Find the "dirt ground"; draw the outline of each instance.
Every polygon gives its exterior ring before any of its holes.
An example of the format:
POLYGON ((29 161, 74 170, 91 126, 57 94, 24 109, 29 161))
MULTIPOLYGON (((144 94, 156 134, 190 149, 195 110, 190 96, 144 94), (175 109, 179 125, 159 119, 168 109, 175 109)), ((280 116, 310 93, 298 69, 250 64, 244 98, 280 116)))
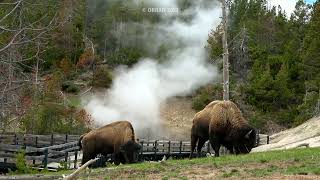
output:
MULTIPOLYGON (((141 171, 129 170, 122 171, 121 174, 113 175, 111 174, 110 179, 151 179, 155 180, 166 179, 183 179, 204 180, 202 179, 215 180, 227 179, 234 180, 270 180, 320 180, 320 176, 304 174, 298 175, 284 175, 276 172, 269 175, 265 175, 261 176, 256 174, 255 170, 256 171, 273 166, 272 164, 260 164, 254 163, 250 164, 247 164, 241 167, 237 166, 221 167, 217 168, 212 166, 205 165, 191 166, 188 169, 178 170, 174 168, 168 170, 170 171, 162 172, 157 170, 145 172, 141 171)), ((86 177, 82 175, 82 178, 99 179, 106 178, 102 175, 94 176, 89 175, 86 177)), ((285 164, 281 165, 274 167, 276 168, 285 168, 285 164)), ((108 174, 106 172, 106 177, 108 174)))
POLYGON ((163 125, 168 131, 168 135, 170 139, 183 140, 189 140, 190 138, 190 133, 192 125, 192 121, 194 114, 195 116, 196 111, 192 109, 192 102, 190 98, 171 98, 165 103, 161 105, 161 116, 163 125))

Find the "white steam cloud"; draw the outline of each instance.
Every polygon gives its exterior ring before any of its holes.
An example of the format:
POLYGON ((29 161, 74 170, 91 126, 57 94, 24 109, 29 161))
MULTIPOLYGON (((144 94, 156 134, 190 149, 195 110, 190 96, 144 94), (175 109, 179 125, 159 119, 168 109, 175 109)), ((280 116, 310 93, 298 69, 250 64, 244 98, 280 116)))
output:
MULTIPOLYGON (((167 21, 162 23, 157 26, 159 30, 155 35, 157 38, 155 48, 164 42, 180 45, 168 52, 168 60, 162 63, 150 58, 144 58, 137 64, 131 68, 120 67, 116 72, 112 87, 102 95, 95 95, 88 97, 84 101, 85 109, 90 113, 94 120, 95 126, 101 126, 119 120, 127 120, 132 123, 137 133, 138 137, 143 138, 161 136, 161 121, 159 112, 161 103, 166 101, 170 97, 186 95, 200 87, 214 81, 218 75, 217 69, 206 61, 207 56, 204 47, 210 30, 220 23, 220 8, 218 3, 211 3, 209 7, 201 7, 198 5, 189 11, 193 13, 193 19, 187 23, 182 21, 177 18, 173 21, 167 21)), ((167 1, 163 0, 161 1, 153 1, 153 3, 160 2, 153 7, 170 7, 170 3, 175 7, 177 3, 173 0, 167 1)))

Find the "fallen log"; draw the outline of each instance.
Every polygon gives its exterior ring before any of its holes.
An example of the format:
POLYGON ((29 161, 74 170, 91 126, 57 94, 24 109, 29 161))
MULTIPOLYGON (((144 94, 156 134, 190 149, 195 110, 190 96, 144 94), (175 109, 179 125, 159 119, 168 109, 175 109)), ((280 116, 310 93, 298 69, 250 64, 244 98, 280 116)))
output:
POLYGON ((72 180, 76 179, 77 175, 87 167, 91 164, 92 164, 98 160, 100 158, 94 158, 96 159, 92 159, 87 162, 80 167, 75 171, 69 175, 64 177, 63 179, 66 180, 72 180))

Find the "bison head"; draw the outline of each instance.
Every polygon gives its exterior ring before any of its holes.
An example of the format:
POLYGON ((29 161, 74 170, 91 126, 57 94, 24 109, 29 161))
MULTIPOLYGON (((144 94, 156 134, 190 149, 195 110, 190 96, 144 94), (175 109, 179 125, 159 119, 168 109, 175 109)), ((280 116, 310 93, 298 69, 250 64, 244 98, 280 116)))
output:
POLYGON ((130 140, 125 144, 120 147, 120 151, 121 151, 124 157, 123 157, 122 161, 125 160, 125 162, 133 163, 138 161, 138 156, 142 147, 140 144, 134 141, 130 140))
POLYGON ((256 131, 255 129, 250 127, 250 128, 243 130, 241 134, 240 132, 240 138, 239 138, 234 146, 235 153, 238 154, 242 154, 249 153, 254 146, 255 148, 256 140, 256 131))

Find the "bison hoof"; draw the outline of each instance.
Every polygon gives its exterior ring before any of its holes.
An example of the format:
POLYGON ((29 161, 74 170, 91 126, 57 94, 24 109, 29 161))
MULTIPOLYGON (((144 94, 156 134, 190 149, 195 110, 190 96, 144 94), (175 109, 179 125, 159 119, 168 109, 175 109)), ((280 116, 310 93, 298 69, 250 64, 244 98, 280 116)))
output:
POLYGON ((114 163, 117 167, 120 163, 120 161, 114 161, 114 163))

